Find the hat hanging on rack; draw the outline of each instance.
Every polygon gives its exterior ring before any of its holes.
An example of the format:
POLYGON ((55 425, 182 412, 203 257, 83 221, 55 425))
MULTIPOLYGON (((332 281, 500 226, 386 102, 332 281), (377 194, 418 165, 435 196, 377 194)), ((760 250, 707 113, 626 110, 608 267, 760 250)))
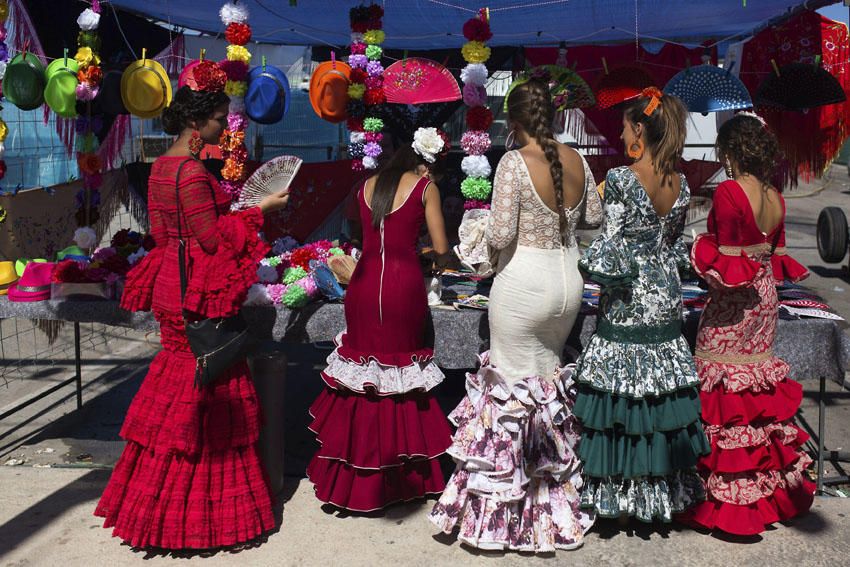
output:
POLYGON ((245 112, 255 122, 262 124, 274 124, 280 122, 289 110, 291 93, 289 81, 284 72, 277 67, 267 64, 264 55, 262 65, 250 70, 248 77, 248 85, 245 97, 245 112))
POLYGON ((597 107, 601 109, 608 109, 638 95, 646 88, 654 85, 654 81, 647 71, 637 66, 621 66, 604 73, 596 83, 594 91, 596 96, 597 107))
POLYGON ((680 72, 671 79, 664 88, 664 93, 674 95, 681 99, 690 112, 698 112, 704 115, 715 112, 738 110, 752 108, 753 104, 750 95, 742 81, 736 76, 731 73, 732 67, 725 69, 707 63, 696 67, 687 68, 680 72))
POLYGON ((847 97, 838 79, 820 66, 820 58, 818 55, 815 64, 793 63, 778 67, 772 59, 773 71, 759 86, 755 99, 756 105, 776 108, 788 111, 802 111, 808 109, 846 101, 847 97))
POLYGON ((146 58, 146 49, 142 49, 142 58, 130 64, 123 73, 121 81, 121 94, 124 105, 131 114, 143 119, 156 118, 171 103, 172 97, 171 81, 162 65, 153 59, 146 58))
POLYGON ((414 57, 400 60, 387 67, 384 73, 383 88, 389 103, 414 104, 449 102, 461 99, 462 95, 457 81, 448 69, 435 61, 423 58, 414 57))
POLYGON ((332 123, 338 123, 346 120, 346 107, 349 101, 348 88, 350 83, 351 67, 347 64, 339 61, 335 60, 320 63, 311 76, 309 88, 309 96, 312 108, 320 118, 332 123))
POLYGON ((40 59, 27 49, 29 45, 25 45, 23 51, 15 56, 8 64, 3 78, 2 89, 3 96, 11 103, 20 109, 26 111, 36 109, 44 103, 44 93, 46 81, 45 76, 45 69, 40 59))
POLYGON ((44 99, 50 109, 60 116, 66 118, 72 118, 77 115, 76 106, 76 89, 79 82, 78 78, 79 64, 73 57, 68 57, 68 50, 66 49, 63 57, 57 58, 48 65, 45 74, 47 82, 44 93, 44 99))

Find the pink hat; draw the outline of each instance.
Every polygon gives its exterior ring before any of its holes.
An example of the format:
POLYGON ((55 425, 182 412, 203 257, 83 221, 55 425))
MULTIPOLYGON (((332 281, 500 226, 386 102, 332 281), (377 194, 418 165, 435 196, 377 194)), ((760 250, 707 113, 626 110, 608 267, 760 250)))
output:
POLYGON ((10 301, 17 302, 32 302, 50 299, 51 293, 52 274, 55 267, 55 263, 42 263, 30 262, 26 267, 20 279, 9 288, 8 295, 10 301))

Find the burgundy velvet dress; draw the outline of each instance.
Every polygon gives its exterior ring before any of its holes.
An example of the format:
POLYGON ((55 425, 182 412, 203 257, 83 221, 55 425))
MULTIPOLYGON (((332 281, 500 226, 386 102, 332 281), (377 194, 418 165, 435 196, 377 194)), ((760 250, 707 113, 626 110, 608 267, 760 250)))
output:
POLYGON ((307 467, 319 500, 353 511, 373 511, 391 504, 441 492, 445 485, 438 458, 451 444, 448 421, 430 391, 445 378, 433 361, 433 348, 426 343, 426 328, 429 311, 424 283, 416 248, 419 231, 424 221, 424 195, 429 180, 421 178, 402 205, 387 215, 379 229, 372 227, 371 212, 362 188, 357 196, 363 231, 363 251, 345 295, 346 330, 337 339, 337 347, 327 360, 328 365, 322 374, 326 387, 310 408, 313 419, 310 427, 321 446, 307 467))
MULTIPOLYGON (((128 411, 120 435, 128 441, 94 513, 104 518, 104 527, 113 527, 113 534, 133 546, 172 549, 206 549, 238 544, 253 539, 275 527, 270 494, 255 446, 260 428, 259 405, 245 360, 239 361, 211 386, 200 390, 194 387, 196 363, 188 345, 182 318, 178 264, 176 180, 178 168, 188 158, 162 156, 153 164, 149 184, 149 214, 156 247, 129 273, 121 305, 125 310, 152 310, 160 324, 162 351, 156 355, 145 378, 128 411)), ((231 316, 238 311, 251 285, 256 282, 256 266, 268 248, 258 236, 264 218, 258 208, 230 214, 230 199, 199 162, 190 159, 180 172, 181 226, 186 244, 189 282, 184 306, 200 317, 231 316)))

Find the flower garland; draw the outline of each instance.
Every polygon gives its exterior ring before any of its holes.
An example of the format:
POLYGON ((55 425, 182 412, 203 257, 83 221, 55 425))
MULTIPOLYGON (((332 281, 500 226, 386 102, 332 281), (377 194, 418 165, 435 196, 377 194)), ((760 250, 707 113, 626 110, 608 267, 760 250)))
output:
POLYGON ((222 174, 223 179, 221 186, 234 200, 238 199, 246 177, 245 164, 248 158, 248 151, 244 142, 248 121, 243 101, 247 90, 247 77, 251 54, 246 47, 252 36, 251 28, 247 23, 249 14, 246 6, 228 2, 220 10, 220 17, 226 27, 225 37, 228 42, 226 60, 220 63, 228 77, 223 90, 231 99, 228 117, 228 126, 222 134, 219 145, 224 163, 222 174))
POLYGON ((99 51, 101 43, 98 31, 101 14, 101 8, 98 0, 93 0, 91 8, 84 9, 77 19, 77 23, 80 28, 77 38, 78 49, 74 58, 78 64, 78 85, 76 89, 76 100, 86 103, 88 110, 85 116, 78 116, 75 129, 80 134, 77 138, 77 163, 83 182, 83 188, 76 194, 76 223, 81 227, 92 225, 99 219, 100 194, 99 190, 102 185, 102 173, 103 165, 98 154, 99 143, 95 134, 97 121, 91 117, 90 104, 98 94, 103 75, 100 63, 99 51))
POLYGON ((382 150, 381 144, 382 138, 383 122, 380 117, 382 106, 386 101, 383 85, 384 68, 380 61, 383 53, 381 46, 385 38, 382 26, 383 8, 375 4, 351 8, 349 15, 352 32, 351 53, 349 57, 349 64, 352 68, 348 92, 350 99, 347 110, 350 135, 349 154, 353 160, 352 165, 353 170, 376 169, 382 150))
POLYGON ((261 261, 257 271, 259 282, 250 288, 246 304, 268 304, 283 305, 291 309, 300 308, 321 295, 313 276, 313 263, 326 264, 331 256, 352 254, 352 248, 346 243, 337 248, 330 241, 322 240, 298 247, 295 240, 287 236, 279 239, 274 242, 269 256, 261 261))
MULTIPOLYGON (((5 42, 7 34, 7 31, 5 23, 8 17, 9 9, 7 0, 0 0, 0 83, 5 75, 6 66, 9 58, 8 52, 8 48, 5 42)), ((4 159, 5 151, 5 140, 8 134, 8 127, 4 121, 0 117, 0 181, 5 177, 7 167, 4 159)), ((6 213, 0 207, 0 214, 6 213)), ((3 94, 0 90, 0 98, 3 94)))
POLYGON ((487 95, 485 86, 489 75, 485 62, 490 58, 490 49, 485 42, 492 38, 487 8, 479 10, 477 15, 466 22, 463 27, 463 34, 468 41, 462 48, 461 53, 467 64, 461 72, 461 79, 464 84, 463 91, 463 100, 467 107, 466 118, 467 131, 461 136, 461 147, 467 155, 461 162, 461 169, 467 177, 461 182, 461 192, 467 200, 464 208, 483 208, 493 189, 489 179, 491 172, 491 166, 485 154, 491 148, 491 141, 488 131, 493 121, 492 111, 487 107, 487 95))

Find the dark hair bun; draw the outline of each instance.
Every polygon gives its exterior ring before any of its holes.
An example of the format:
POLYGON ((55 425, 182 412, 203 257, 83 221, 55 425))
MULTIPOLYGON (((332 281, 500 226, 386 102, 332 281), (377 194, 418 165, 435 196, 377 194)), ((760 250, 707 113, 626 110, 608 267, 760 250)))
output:
POLYGON ((194 121, 207 119, 212 116, 216 108, 229 102, 229 98, 224 92, 197 92, 192 90, 187 86, 183 86, 176 92, 170 105, 164 109, 161 118, 164 132, 171 135, 178 135, 194 121))
POLYGON ((735 164, 740 172, 752 175, 764 183, 769 183, 774 173, 780 154, 778 141, 774 134, 768 129, 755 117, 738 114, 723 124, 718 131, 716 146, 719 160, 729 159, 735 164))

